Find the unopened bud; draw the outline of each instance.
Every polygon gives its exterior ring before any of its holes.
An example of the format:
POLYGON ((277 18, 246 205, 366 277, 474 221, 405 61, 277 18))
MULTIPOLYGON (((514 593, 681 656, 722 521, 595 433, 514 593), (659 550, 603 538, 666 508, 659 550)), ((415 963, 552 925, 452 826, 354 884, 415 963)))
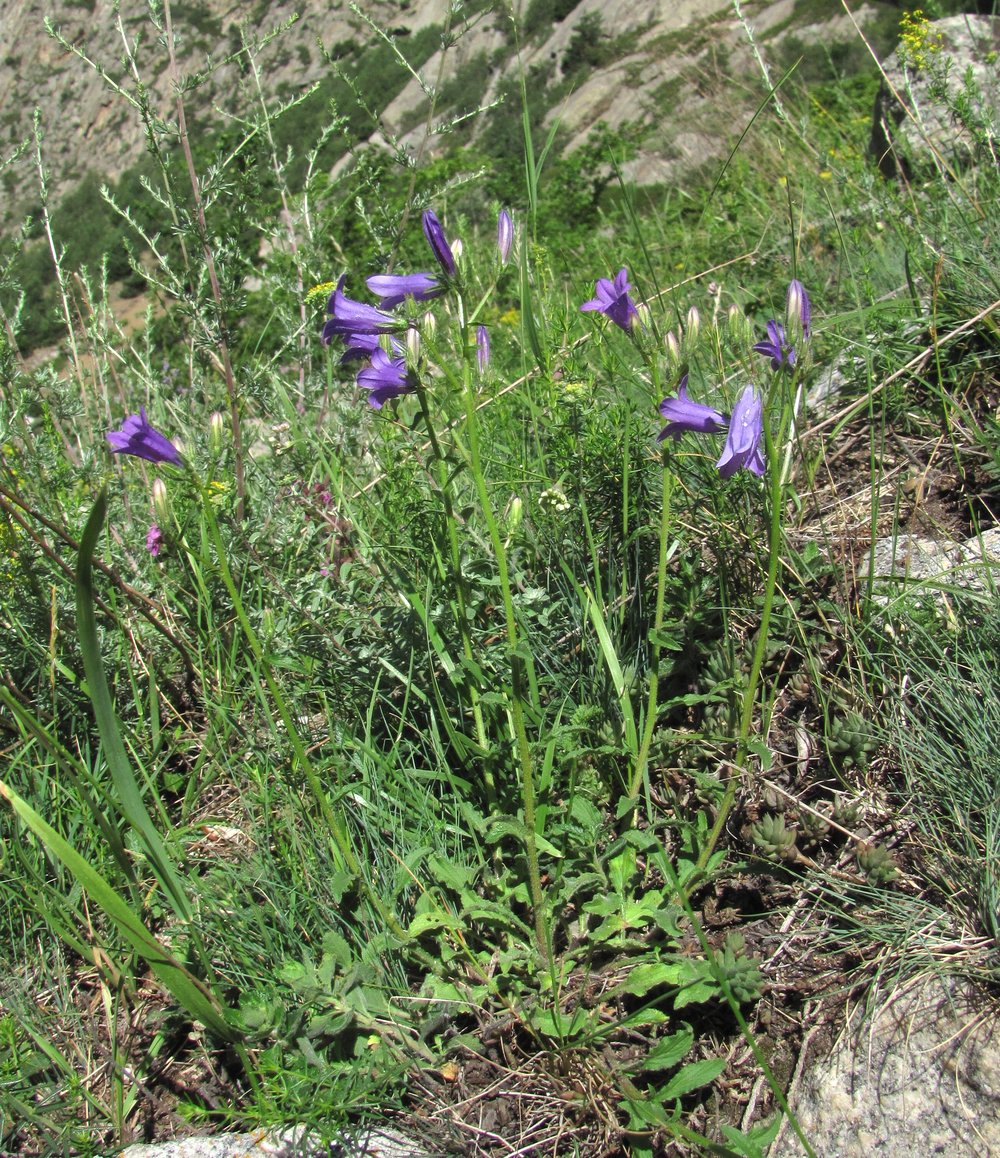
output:
POLYGON ((476 341, 477 363, 480 378, 484 376, 490 360, 490 342, 488 328, 484 325, 478 325, 476 333, 476 341))
POLYGON ((498 218, 498 231, 497 242, 501 265, 506 266, 509 259, 514 237, 514 227, 512 217, 508 209, 502 208, 498 218))
POLYGON ((809 298, 802 283, 797 279, 793 279, 789 285, 786 302, 786 319, 787 327, 794 338, 801 334, 802 338, 808 339, 810 335, 811 309, 809 298))
POLYGON ((676 368, 681 364, 682 356, 680 344, 676 335, 673 331, 668 331, 665 338, 665 343, 668 357, 672 367, 676 368))
POLYGON ((262 635, 265 641, 270 641, 274 638, 275 630, 275 623, 273 611, 268 607, 264 607, 262 615, 262 635))
POLYGON ((512 538, 519 527, 523 519, 523 503, 520 496, 514 495, 510 501, 505 512, 506 516, 506 531, 507 535, 506 544, 509 545, 512 538))
POLYGON ((696 307, 692 306, 689 310, 687 315, 686 330, 686 343, 691 347, 697 344, 700 331, 700 313, 696 307))
POLYGON ((651 311, 646 303, 640 302, 635 306, 636 312, 635 321, 638 329, 646 331, 650 329, 652 321, 651 311))
POLYGON ((220 412, 216 411, 211 414, 209 421, 209 432, 210 446, 212 453, 218 455, 222 451, 224 443, 225 425, 223 416, 220 412))
POLYGON ((421 336, 418 329, 411 327, 406 331, 406 360, 408 365, 414 368, 418 365, 421 349, 421 336))
POLYGON ((463 244, 461 239, 456 239, 451 242, 450 246, 453 257, 456 263, 460 263, 462 258, 463 250, 463 244))
POLYGON ((426 338, 432 341, 436 333, 437 323, 435 315, 428 311, 424 316, 420 324, 421 331, 426 338))
POLYGON ((152 504, 155 516, 159 523, 166 525, 169 521, 170 509, 166 486, 162 479, 155 478, 152 485, 152 504))

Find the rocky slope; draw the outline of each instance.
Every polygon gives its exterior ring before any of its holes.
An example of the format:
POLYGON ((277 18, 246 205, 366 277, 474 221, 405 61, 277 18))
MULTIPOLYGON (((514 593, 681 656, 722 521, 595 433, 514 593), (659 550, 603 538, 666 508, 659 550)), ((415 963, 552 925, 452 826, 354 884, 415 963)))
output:
MULTIPOLYGON (((398 64, 388 66, 399 76, 368 134, 373 141, 393 138, 415 152, 430 129, 429 149, 447 148, 450 136, 439 131, 456 115, 494 100, 500 83, 516 66, 518 47, 527 68, 543 70, 552 102, 546 117, 558 117, 568 133, 568 149, 579 146, 596 123, 639 126, 643 143, 632 173, 640 181, 668 181, 727 146, 766 91, 761 72, 731 0, 519 0, 519 27, 528 33, 519 46, 502 5, 482 0, 365 0, 358 6, 339 0, 258 0, 254 5, 223 0, 149 5, 133 0, 0 0, 0 39, 4 53, 0 82, 0 157, 10 158, 25 141, 28 146, 4 166, 0 226, 7 228, 39 202, 39 161, 47 173, 49 195, 56 199, 89 172, 115 178, 140 157, 148 144, 141 109, 153 133, 169 141, 176 118, 176 89, 181 84, 201 132, 256 102, 255 72, 268 98, 292 99, 329 74, 346 51, 356 56, 378 41, 377 28, 389 30, 404 57, 424 57, 407 84, 398 64), (164 18, 169 10, 177 51, 177 73, 170 68, 164 18), (428 93, 438 92, 436 114, 428 119, 428 93), (252 68, 241 46, 256 43, 252 68), (267 41, 270 31, 287 25, 285 32, 267 41)), ((777 79, 795 56, 828 60, 832 49, 865 58, 859 36, 841 7, 823 0, 744 0, 741 9, 777 79)), ((879 25, 884 39, 899 17, 893 4, 865 5, 856 18, 870 30, 879 25)))

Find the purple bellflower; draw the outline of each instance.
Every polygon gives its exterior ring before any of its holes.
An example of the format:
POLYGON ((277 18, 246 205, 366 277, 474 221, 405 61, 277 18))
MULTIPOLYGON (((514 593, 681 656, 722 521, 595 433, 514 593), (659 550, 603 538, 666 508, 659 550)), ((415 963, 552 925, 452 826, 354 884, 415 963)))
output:
POLYGON ((446 239, 440 222, 432 210, 426 210, 423 215, 423 230, 429 244, 443 271, 447 277, 454 277, 456 273, 456 262, 450 246, 446 239))
POLYGON ((406 322, 373 306, 350 299, 342 292, 347 276, 342 274, 328 302, 327 311, 331 316, 323 327, 322 340, 325 345, 335 336, 390 333, 405 328, 406 322))
POLYGON ((345 365, 351 361, 359 359, 369 360, 374 353, 381 345, 380 335, 376 334, 351 333, 343 336, 346 349, 340 360, 340 365, 345 365))
POLYGON ((164 543, 164 536, 160 528, 157 524, 153 524, 149 527, 146 539, 146 548, 151 556, 156 557, 159 555, 164 543))
POLYGON ((788 343, 784 327, 778 321, 770 320, 766 325, 768 337, 766 341, 759 342, 752 347, 754 351, 771 358, 771 366, 773 370, 779 370, 784 366, 790 370, 794 367, 796 360, 796 353, 794 347, 788 343))
POLYGON ((379 307, 383 310, 388 310, 400 305, 408 296, 415 301, 427 301, 442 295, 447 288, 432 274, 419 272, 411 274, 397 275, 390 274, 373 276, 367 279, 368 288, 380 299, 379 307))
POLYGON ((731 417, 726 441, 723 453, 716 465, 722 477, 728 480, 738 469, 745 468, 760 477, 765 471, 765 463, 761 443, 763 439, 763 403, 752 385, 748 385, 737 401, 731 417))
POLYGON ((714 408, 690 400, 687 396, 688 375, 686 373, 679 382, 677 398, 669 397, 660 402, 660 413, 669 422, 658 436, 657 441, 662 441, 668 436, 678 440, 684 432, 717 433, 726 430, 726 416, 714 408))
POLYGON ((514 228, 512 216, 506 207, 499 212, 497 242, 501 265, 506 266, 508 262, 514 238, 514 228))
POLYGON ((786 303, 786 320, 789 328, 793 330, 800 329, 802 337, 807 340, 810 336, 811 316, 811 307, 809 297, 802 283, 797 279, 792 279, 788 289, 786 303))
POLYGON ((629 282, 627 268, 622 268, 613 280, 601 278, 596 281, 594 298, 586 302, 580 307, 582 311, 598 311, 604 314, 614 323, 626 332, 630 332, 633 322, 638 315, 638 311, 629 294, 633 287, 629 282))
POLYGON ((124 421, 120 431, 109 432, 106 437, 112 448, 112 453, 125 453, 155 463, 170 463, 177 466, 183 465, 181 455, 177 449, 166 437, 151 426, 147 420, 145 410, 141 407, 138 415, 130 415, 124 421))
POLYGON ((476 336, 477 364, 480 377, 484 376, 486 370, 489 364, 490 356, 490 342, 488 328, 484 325, 477 326, 476 336))
POLYGON ((370 391, 368 401, 375 408, 380 408, 387 402, 400 396, 414 392, 416 384, 413 374, 407 369, 405 356, 392 356, 380 347, 373 352, 370 364, 359 372, 357 378, 358 385, 370 391))

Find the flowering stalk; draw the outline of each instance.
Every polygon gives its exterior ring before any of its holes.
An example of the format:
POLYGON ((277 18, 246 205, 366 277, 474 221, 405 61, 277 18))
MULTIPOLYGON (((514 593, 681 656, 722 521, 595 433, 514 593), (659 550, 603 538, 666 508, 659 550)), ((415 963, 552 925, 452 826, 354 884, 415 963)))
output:
POLYGON ((538 951, 542 961, 548 963, 551 957, 548 931, 546 923, 536 831, 536 795, 533 760, 525 721, 524 702, 526 698, 527 674, 524 660, 519 651, 519 639, 504 539, 491 504, 482 467, 472 361, 475 357, 476 343, 469 340, 467 322, 463 327, 465 420, 471 472, 482 512, 486 522, 496 561, 505 619, 505 630, 511 674, 510 715, 521 774, 521 793, 524 816, 524 845, 528 871, 528 882, 538 951))

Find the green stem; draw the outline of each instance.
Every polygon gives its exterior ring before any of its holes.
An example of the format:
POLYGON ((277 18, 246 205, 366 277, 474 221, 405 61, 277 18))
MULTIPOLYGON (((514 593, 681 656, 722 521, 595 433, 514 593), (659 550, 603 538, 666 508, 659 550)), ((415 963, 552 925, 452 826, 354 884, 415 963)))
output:
MULTIPOLYGON (((467 599, 461 563, 461 552, 450 482, 450 472, 433 424, 426 388, 419 382, 416 393, 433 454, 438 466, 438 485, 448 530, 454 590, 458 609, 457 619, 465 658, 471 665, 474 659, 474 652, 469 619, 467 612, 467 599)), ((488 750, 487 737, 478 688, 470 681, 469 692, 477 742, 483 751, 488 750)), ((483 776, 488 802, 492 810, 496 803, 496 787, 492 770, 484 765, 483 776)))
POLYGON ((767 407, 766 402, 763 430, 768 471, 770 515, 768 541, 768 564, 760 623, 744 695, 732 775, 728 783, 715 821, 696 863, 695 876, 700 875, 711 858, 736 799, 736 793, 744 772, 762 667, 765 658, 769 627, 776 589, 780 555, 783 544, 782 515, 783 511, 784 465, 776 450, 783 442, 791 420, 791 407, 786 397, 783 407, 778 440, 774 439, 766 417, 767 407))
POLYGON ((648 798, 649 794, 648 775, 648 757, 657 719, 660 642, 664 616, 666 573, 669 551, 667 541, 670 522, 673 476, 664 464, 662 490, 659 552, 657 575, 657 588, 654 627, 649 639, 650 653, 649 697, 641 742, 628 794, 630 800, 637 800, 640 784, 645 784, 648 798))
POLYGON ((543 962, 550 960, 549 938, 544 915, 544 901, 536 836, 536 797, 533 760, 525 722, 524 706, 526 682, 525 660, 519 651, 518 632, 504 542, 493 511, 482 469, 475 394, 467 343, 464 376, 464 388, 466 411, 466 425, 472 474, 482 512, 486 521, 498 569, 505 618, 507 646, 511 673, 510 714, 521 773, 521 792, 524 817, 524 841, 528 872, 528 882, 538 949, 543 962))

